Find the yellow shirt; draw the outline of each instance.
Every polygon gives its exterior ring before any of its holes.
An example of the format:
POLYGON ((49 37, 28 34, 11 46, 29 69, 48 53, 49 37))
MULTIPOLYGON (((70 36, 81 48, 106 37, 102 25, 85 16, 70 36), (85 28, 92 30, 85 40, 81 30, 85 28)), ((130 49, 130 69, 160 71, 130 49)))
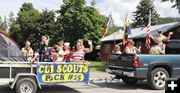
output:
POLYGON ((129 45, 125 47, 125 53, 128 54, 138 54, 136 52, 136 48, 133 46, 129 46, 129 45))
POLYGON ((23 47, 22 50, 21 50, 23 55, 27 57, 33 57, 34 52, 32 48, 25 49, 27 48, 23 47))
POLYGON ((163 50, 158 46, 152 46, 150 49, 149 53, 152 54, 164 54, 163 50))
POLYGON ((161 43, 159 44, 163 44, 164 39, 166 39, 166 36, 162 35, 160 36, 156 36, 155 39, 156 40, 159 42, 161 43))

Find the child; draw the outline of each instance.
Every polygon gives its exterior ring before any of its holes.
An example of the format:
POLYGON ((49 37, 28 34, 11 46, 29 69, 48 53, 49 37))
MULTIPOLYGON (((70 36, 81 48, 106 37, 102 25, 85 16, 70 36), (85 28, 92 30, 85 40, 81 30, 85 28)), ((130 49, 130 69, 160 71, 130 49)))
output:
POLYGON ((50 55, 48 57, 48 62, 56 62, 57 58, 57 54, 55 49, 53 48, 51 48, 50 51, 50 55))

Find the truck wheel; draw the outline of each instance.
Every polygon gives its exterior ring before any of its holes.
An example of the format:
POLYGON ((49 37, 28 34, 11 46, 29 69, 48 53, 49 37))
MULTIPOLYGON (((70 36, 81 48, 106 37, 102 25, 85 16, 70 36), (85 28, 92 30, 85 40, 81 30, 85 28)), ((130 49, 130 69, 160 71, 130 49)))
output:
POLYGON ((130 78, 122 78, 123 82, 128 85, 132 85, 137 83, 139 80, 138 79, 130 78))
POLYGON ((167 70, 166 70, 163 68, 157 68, 155 69, 151 72, 149 77, 148 78, 148 83, 151 88, 157 90, 161 90, 165 88, 165 82, 166 78, 169 78, 169 74, 168 74, 167 70))
POLYGON ((37 86, 35 81, 31 78, 23 78, 19 80, 18 79, 16 86, 16 93, 36 93, 37 89, 37 86))

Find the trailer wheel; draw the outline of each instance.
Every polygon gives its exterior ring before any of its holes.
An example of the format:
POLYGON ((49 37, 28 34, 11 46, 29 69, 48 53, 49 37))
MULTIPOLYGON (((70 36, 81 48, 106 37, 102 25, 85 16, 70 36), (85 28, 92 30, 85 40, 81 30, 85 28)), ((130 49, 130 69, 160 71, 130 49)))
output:
POLYGON ((164 89, 165 85, 165 79, 170 77, 169 76, 169 75, 166 69, 162 68, 157 68, 155 69, 151 72, 149 77, 148 78, 148 83, 151 88, 156 90, 160 90, 164 89))
POLYGON ((139 80, 138 79, 130 78, 122 78, 122 80, 125 84, 130 85, 136 84, 139 80))
POLYGON ((35 80, 34 80, 31 78, 23 78, 19 80, 18 79, 16 86, 16 93, 36 93, 37 89, 37 86, 35 80))

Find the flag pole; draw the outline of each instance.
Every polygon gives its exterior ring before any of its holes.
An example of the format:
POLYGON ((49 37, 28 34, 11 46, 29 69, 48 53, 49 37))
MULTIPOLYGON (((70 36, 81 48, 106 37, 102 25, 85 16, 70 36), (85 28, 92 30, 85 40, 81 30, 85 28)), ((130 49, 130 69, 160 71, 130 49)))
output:
MULTIPOLYGON (((131 31, 131 38, 133 41, 133 36, 131 31)), ((130 21, 130 26, 129 24, 131 30, 131 19, 130 21)), ((127 12, 127 16, 128 18, 128 14, 127 12)), ((127 36, 127 38, 128 38, 128 37, 127 36)))
MULTIPOLYGON (((115 36, 115 31, 116 33, 115 28, 114 26, 113 28, 113 17, 112 20, 112 26, 113 30, 112 28, 113 32, 114 45, 116 45, 115 36)), ((112 15, 112 11, 110 11, 111 15, 112 15)), ((112 17, 113 16, 111 16, 111 17, 112 17)))
POLYGON ((126 43, 128 38, 130 38, 127 36, 131 35, 131 39, 133 39, 133 37, 131 31, 131 22, 129 18, 128 17, 128 12, 125 19, 124 30, 123 43, 124 46, 125 44, 126 43))
POLYGON ((116 33, 115 28, 114 26, 113 30, 113 34, 114 40, 114 45, 116 45, 115 36, 115 31, 116 33))

